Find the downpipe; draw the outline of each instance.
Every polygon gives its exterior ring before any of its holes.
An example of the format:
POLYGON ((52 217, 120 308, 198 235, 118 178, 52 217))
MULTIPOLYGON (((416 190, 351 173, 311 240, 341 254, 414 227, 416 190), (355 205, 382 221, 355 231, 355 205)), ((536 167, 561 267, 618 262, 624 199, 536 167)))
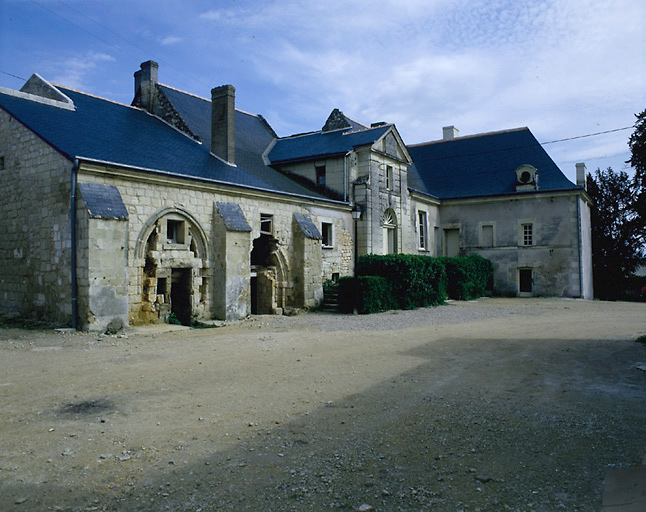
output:
POLYGON ((72 325, 73 330, 78 330, 78 303, 77 280, 77 254, 76 231, 76 196, 78 165, 78 160, 75 158, 71 173, 70 215, 71 251, 71 255, 70 259, 71 269, 72 325))

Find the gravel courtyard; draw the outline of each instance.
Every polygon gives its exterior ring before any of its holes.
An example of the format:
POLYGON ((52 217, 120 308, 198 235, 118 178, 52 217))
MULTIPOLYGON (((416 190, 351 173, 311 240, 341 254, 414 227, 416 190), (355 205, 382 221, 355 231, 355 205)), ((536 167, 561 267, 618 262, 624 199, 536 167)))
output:
POLYGON ((360 316, 313 313, 290 317, 258 316, 212 329, 191 329, 168 326, 133 329, 120 336, 67 332, 0 329, 0 510, 7 511, 131 511, 303 510, 446 511, 599 511, 607 470, 641 464, 646 453, 646 344, 634 341, 646 332, 646 304, 550 299, 483 299, 471 302, 454 302, 435 308, 360 316))

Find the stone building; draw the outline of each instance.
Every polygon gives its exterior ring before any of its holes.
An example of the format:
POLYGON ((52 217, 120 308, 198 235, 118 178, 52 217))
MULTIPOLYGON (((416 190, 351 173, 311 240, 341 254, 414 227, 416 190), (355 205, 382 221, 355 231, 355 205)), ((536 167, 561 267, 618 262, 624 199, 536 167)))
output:
POLYGON ((479 252, 495 262, 494 289, 509 293, 592 297, 588 197, 583 186, 570 183, 526 129, 460 138, 407 147, 392 123, 359 124, 335 108, 320 131, 280 138, 264 118, 235 108, 235 89, 230 85, 213 88, 209 100, 158 83, 158 64, 148 60, 135 75, 135 94, 131 107, 52 84, 34 74, 19 91, 0 89, 0 230, 0 312, 36 312, 85 329, 103 330, 111 326, 167 321, 171 314, 186 324, 194 319, 238 319, 250 313, 283 313, 290 309, 315 307, 322 299, 322 281, 352 274, 355 254, 404 252, 434 255, 479 252))

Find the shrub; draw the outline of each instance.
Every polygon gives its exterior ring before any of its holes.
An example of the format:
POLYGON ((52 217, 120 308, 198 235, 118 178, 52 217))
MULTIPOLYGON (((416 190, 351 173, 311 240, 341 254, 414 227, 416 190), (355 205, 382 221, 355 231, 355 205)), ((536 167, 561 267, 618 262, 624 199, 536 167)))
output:
POLYGON ((465 257, 445 257, 440 259, 445 269, 447 280, 447 293, 449 298, 457 300, 470 300, 485 295, 488 283, 493 271, 492 262, 475 253, 465 257))
POLYGON ((357 273, 362 276, 373 275, 385 278, 390 285, 394 301, 400 309, 411 309, 441 304, 446 299, 446 283, 443 266, 436 259, 424 256, 397 254, 392 255, 366 255, 358 257, 357 273))
POLYGON ((342 312, 352 312, 356 305, 358 313, 367 314, 379 312, 397 308, 399 306, 393 298, 392 290, 388 280, 379 276, 362 276, 357 278, 349 277, 344 277, 339 279, 339 305, 342 312))

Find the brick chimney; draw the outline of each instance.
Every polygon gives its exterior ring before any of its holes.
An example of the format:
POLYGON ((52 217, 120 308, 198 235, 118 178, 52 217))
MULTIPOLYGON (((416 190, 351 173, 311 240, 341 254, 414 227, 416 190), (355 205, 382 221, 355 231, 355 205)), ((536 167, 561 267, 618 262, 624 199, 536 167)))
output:
POLYGON ((135 98, 139 95, 140 106, 149 112, 153 114, 155 113, 156 94, 156 86, 158 82, 158 73, 159 63, 149 60, 140 65, 141 69, 134 74, 135 82, 135 98))
POLYGON ((587 168, 585 163, 576 163, 576 185, 581 187, 587 190, 587 168))
POLYGON ((211 94, 211 117, 212 121, 211 128, 211 152, 231 164, 235 164, 235 88, 231 85, 224 85, 212 89, 211 94))
POLYGON ((451 140, 459 136, 459 130, 454 126, 453 125, 449 126, 443 127, 443 140, 451 140))

